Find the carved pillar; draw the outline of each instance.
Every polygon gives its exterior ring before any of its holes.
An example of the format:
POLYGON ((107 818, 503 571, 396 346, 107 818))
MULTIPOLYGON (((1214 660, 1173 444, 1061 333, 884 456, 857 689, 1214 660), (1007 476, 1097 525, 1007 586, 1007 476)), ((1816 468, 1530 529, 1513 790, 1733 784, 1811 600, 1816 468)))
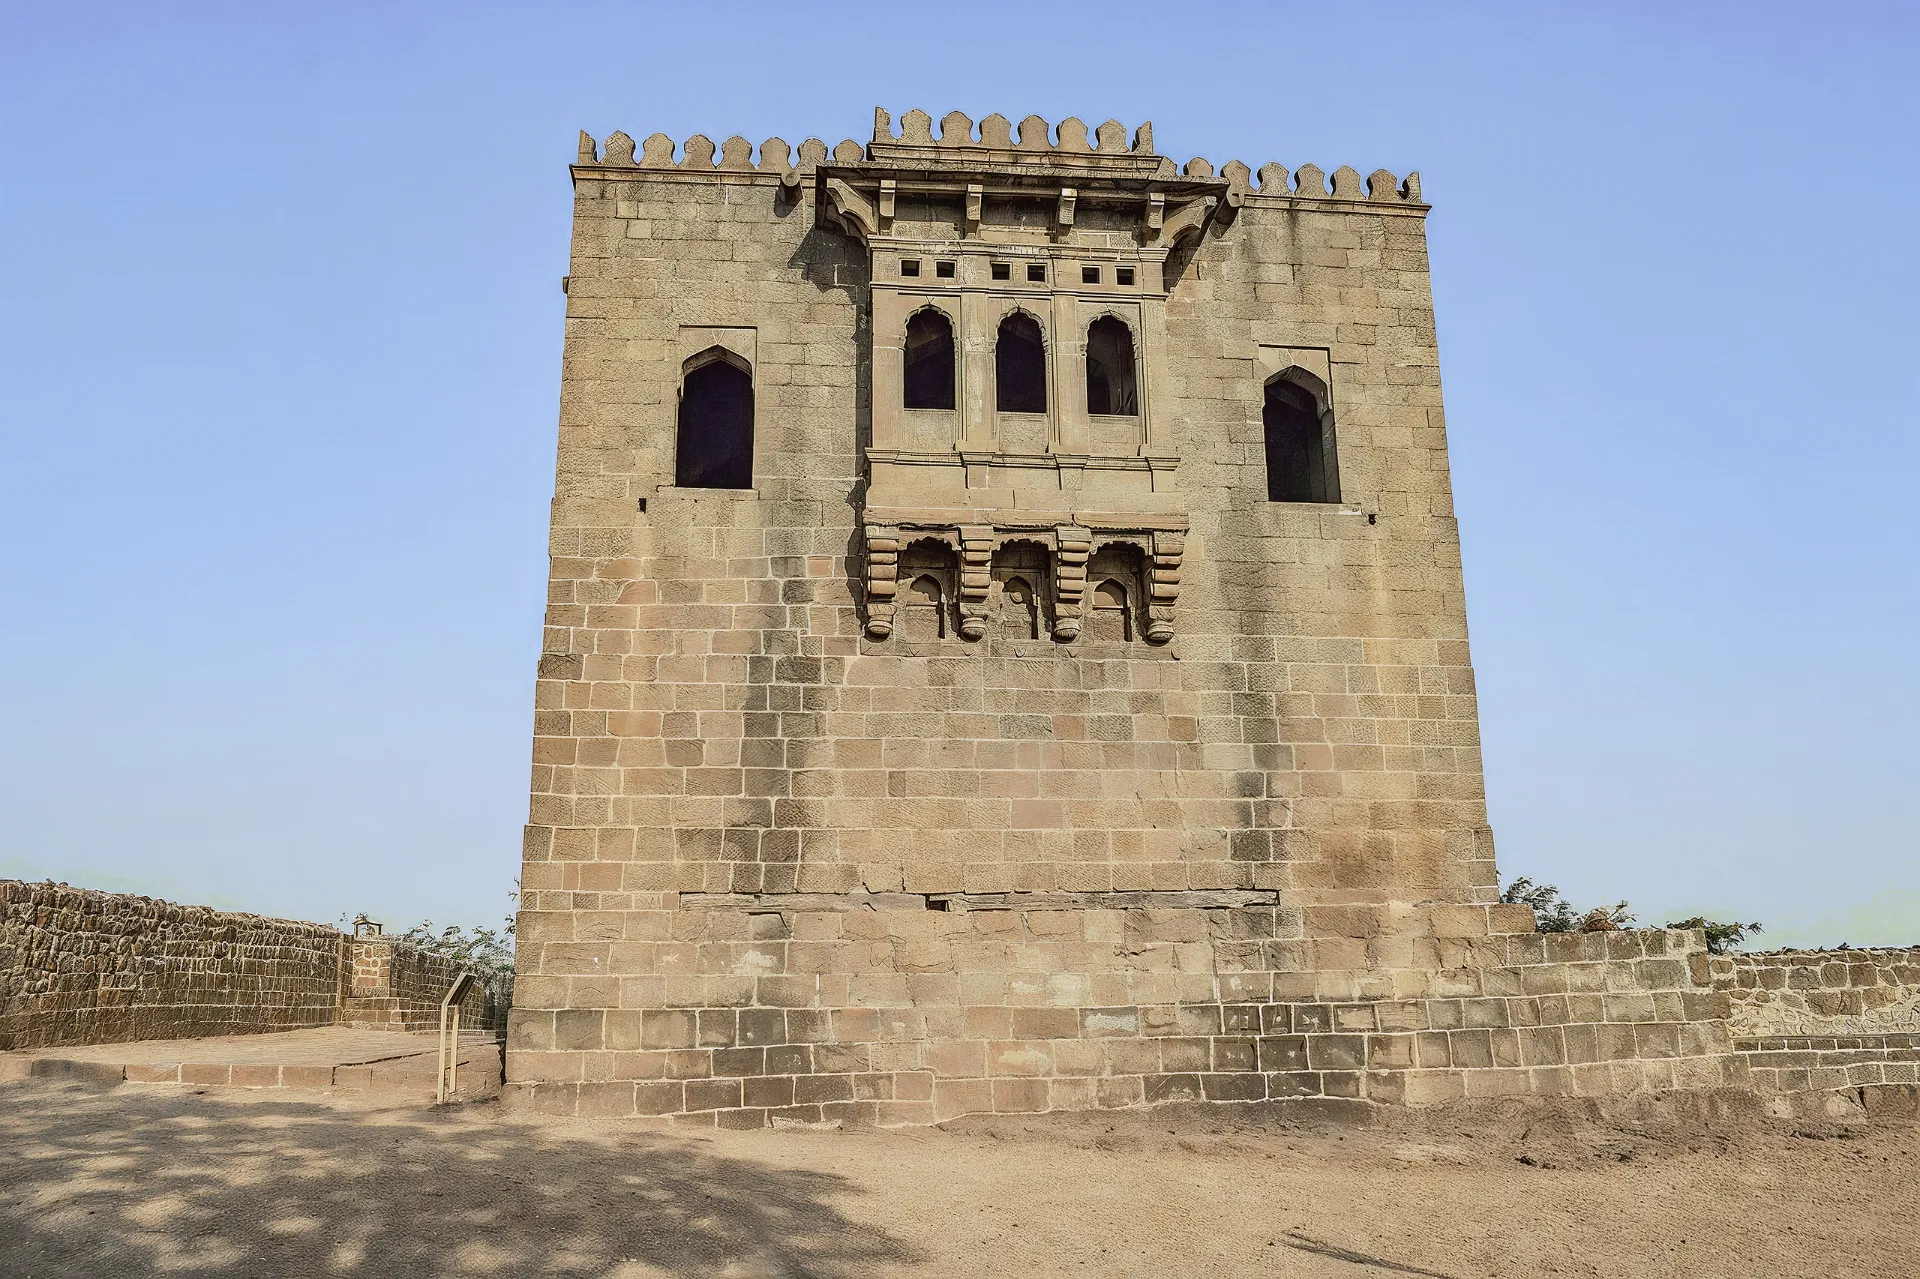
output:
POLYGON ((1058 639, 1071 641, 1080 633, 1087 577, 1086 565, 1092 551, 1092 534, 1089 529, 1075 526, 1059 526, 1056 530, 1056 557, 1052 575, 1055 595, 1054 620, 1054 634, 1058 639))
POLYGON ((876 639, 884 639, 892 633, 897 585, 898 559, 901 543, 899 530, 886 526, 868 525, 866 529, 866 554, 867 632, 876 639))
POLYGON ((960 529, 960 577, 958 595, 960 635, 967 640, 978 640, 985 634, 995 532, 991 526, 965 526, 960 529))
POLYGON ((1148 623, 1144 637, 1151 643, 1165 643, 1173 637, 1173 611, 1179 591, 1180 570, 1184 552, 1184 533, 1172 531, 1158 531, 1153 534, 1149 590, 1148 623))

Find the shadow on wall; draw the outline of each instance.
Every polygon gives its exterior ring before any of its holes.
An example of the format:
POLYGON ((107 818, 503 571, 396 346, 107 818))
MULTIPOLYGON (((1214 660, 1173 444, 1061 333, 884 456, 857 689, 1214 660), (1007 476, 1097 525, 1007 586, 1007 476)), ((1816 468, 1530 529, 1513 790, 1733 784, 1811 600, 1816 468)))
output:
POLYGON ((854 1192, 836 1175, 773 1168, 703 1152, 696 1141, 634 1127, 554 1129, 502 1118, 498 1111, 345 1111, 310 1103, 218 1101, 177 1091, 89 1093, 72 1087, 16 1085, 0 1089, 0 1272, 45 1278, 183 1272, 239 1275, 518 1275, 560 1270, 606 1276, 739 1273, 832 1277, 861 1275, 923 1258, 883 1231, 849 1220, 832 1203, 854 1192))

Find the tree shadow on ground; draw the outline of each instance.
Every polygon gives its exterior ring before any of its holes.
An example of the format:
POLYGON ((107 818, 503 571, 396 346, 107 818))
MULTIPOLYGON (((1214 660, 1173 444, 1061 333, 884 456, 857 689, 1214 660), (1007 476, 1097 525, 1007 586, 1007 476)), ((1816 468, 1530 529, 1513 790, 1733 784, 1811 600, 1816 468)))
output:
POLYGON ((706 1152, 698 1140, 629 1123, 525 1123, 494 1108, 350 1110, 307 1100, 237 1100, 168 1089, 91 1092, 73 1085, 0 1086, 0 1274, 45 1279, 174 1273, 246 1276, 463 1276, 565 1274, 639 1279, 647 1275, 855 1276, 923 1259, 917 1250, 874 1227, 850 1220, 833 1203, 858 1192, 838 1175, 780 1169, 706 1152))

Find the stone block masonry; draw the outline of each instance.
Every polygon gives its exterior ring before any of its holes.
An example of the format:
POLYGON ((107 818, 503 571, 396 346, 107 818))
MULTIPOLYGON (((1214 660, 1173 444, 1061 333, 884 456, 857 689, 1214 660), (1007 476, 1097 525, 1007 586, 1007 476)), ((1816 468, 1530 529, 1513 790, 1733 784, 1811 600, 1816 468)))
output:
MULTIPOLYGON (((325 924, 271 918, 45 883, 0 880, 0 1050, 257 1033, 341 1024, 419 1029, 437 1025, 439 1001, 459 973, 451 961, 388 938, 352 938, 325 924)), ((462 1007, 469 1026, 501 1028, 511 983, 498 982, 470 993, 462 1007)))
POLYGON ((1412 1104, 1512 1092, 1587 1094, 1748 1082, 1697 934, 1540 938, 1526 909, 1497 905, 1418 176, 1165 159, 1145 127, 929 115, 878 113, 869 143, 805 141, 579 139, 546 615, 539 663, 508 1100, 580 1113, 696 1114, 736 1124, 846 1117, 917 1123, 959 1114, 1323 1095, 1412 1104))

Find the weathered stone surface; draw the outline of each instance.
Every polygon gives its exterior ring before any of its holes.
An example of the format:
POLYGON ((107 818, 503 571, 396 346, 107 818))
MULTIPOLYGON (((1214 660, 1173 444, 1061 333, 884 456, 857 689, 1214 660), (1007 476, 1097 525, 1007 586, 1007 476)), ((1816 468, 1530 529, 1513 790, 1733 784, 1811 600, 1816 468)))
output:
POLYGON ((510 1096, 557 1111, 924 1122, 964 1113, 1321 1095, 1415 1104, 1519 1092, 1596 1094, 1720 1085, 1743 1069, 1695 932, 1535 936, 1526 908, 1500 905, 1485 800, 1418 177, 1316 167, 1175 165, 1119 126, 1025 119, 947 117, 877 111, 871 144, 801 145, 802 179, 692 139, 681 166, 649 138, 641 160, 577 164, 548 600, 539 680, 508 1076, 510 1096), (737 489, 682 486, 681 408, 705 368, 751 390, 751 476, 737 489))
MULTIPOLYGON (((341 1024, 413 1029, 437 1026, 440 1001, 459 972, 450 960, 389 938, 352 938, 327 925, 264 917, 53 884, 0 880, 0 1050, 241 1034, 341 1024)), ((467 1026, 502 1026, 510 982, 472 991, 461 1004, 467 1026)))

